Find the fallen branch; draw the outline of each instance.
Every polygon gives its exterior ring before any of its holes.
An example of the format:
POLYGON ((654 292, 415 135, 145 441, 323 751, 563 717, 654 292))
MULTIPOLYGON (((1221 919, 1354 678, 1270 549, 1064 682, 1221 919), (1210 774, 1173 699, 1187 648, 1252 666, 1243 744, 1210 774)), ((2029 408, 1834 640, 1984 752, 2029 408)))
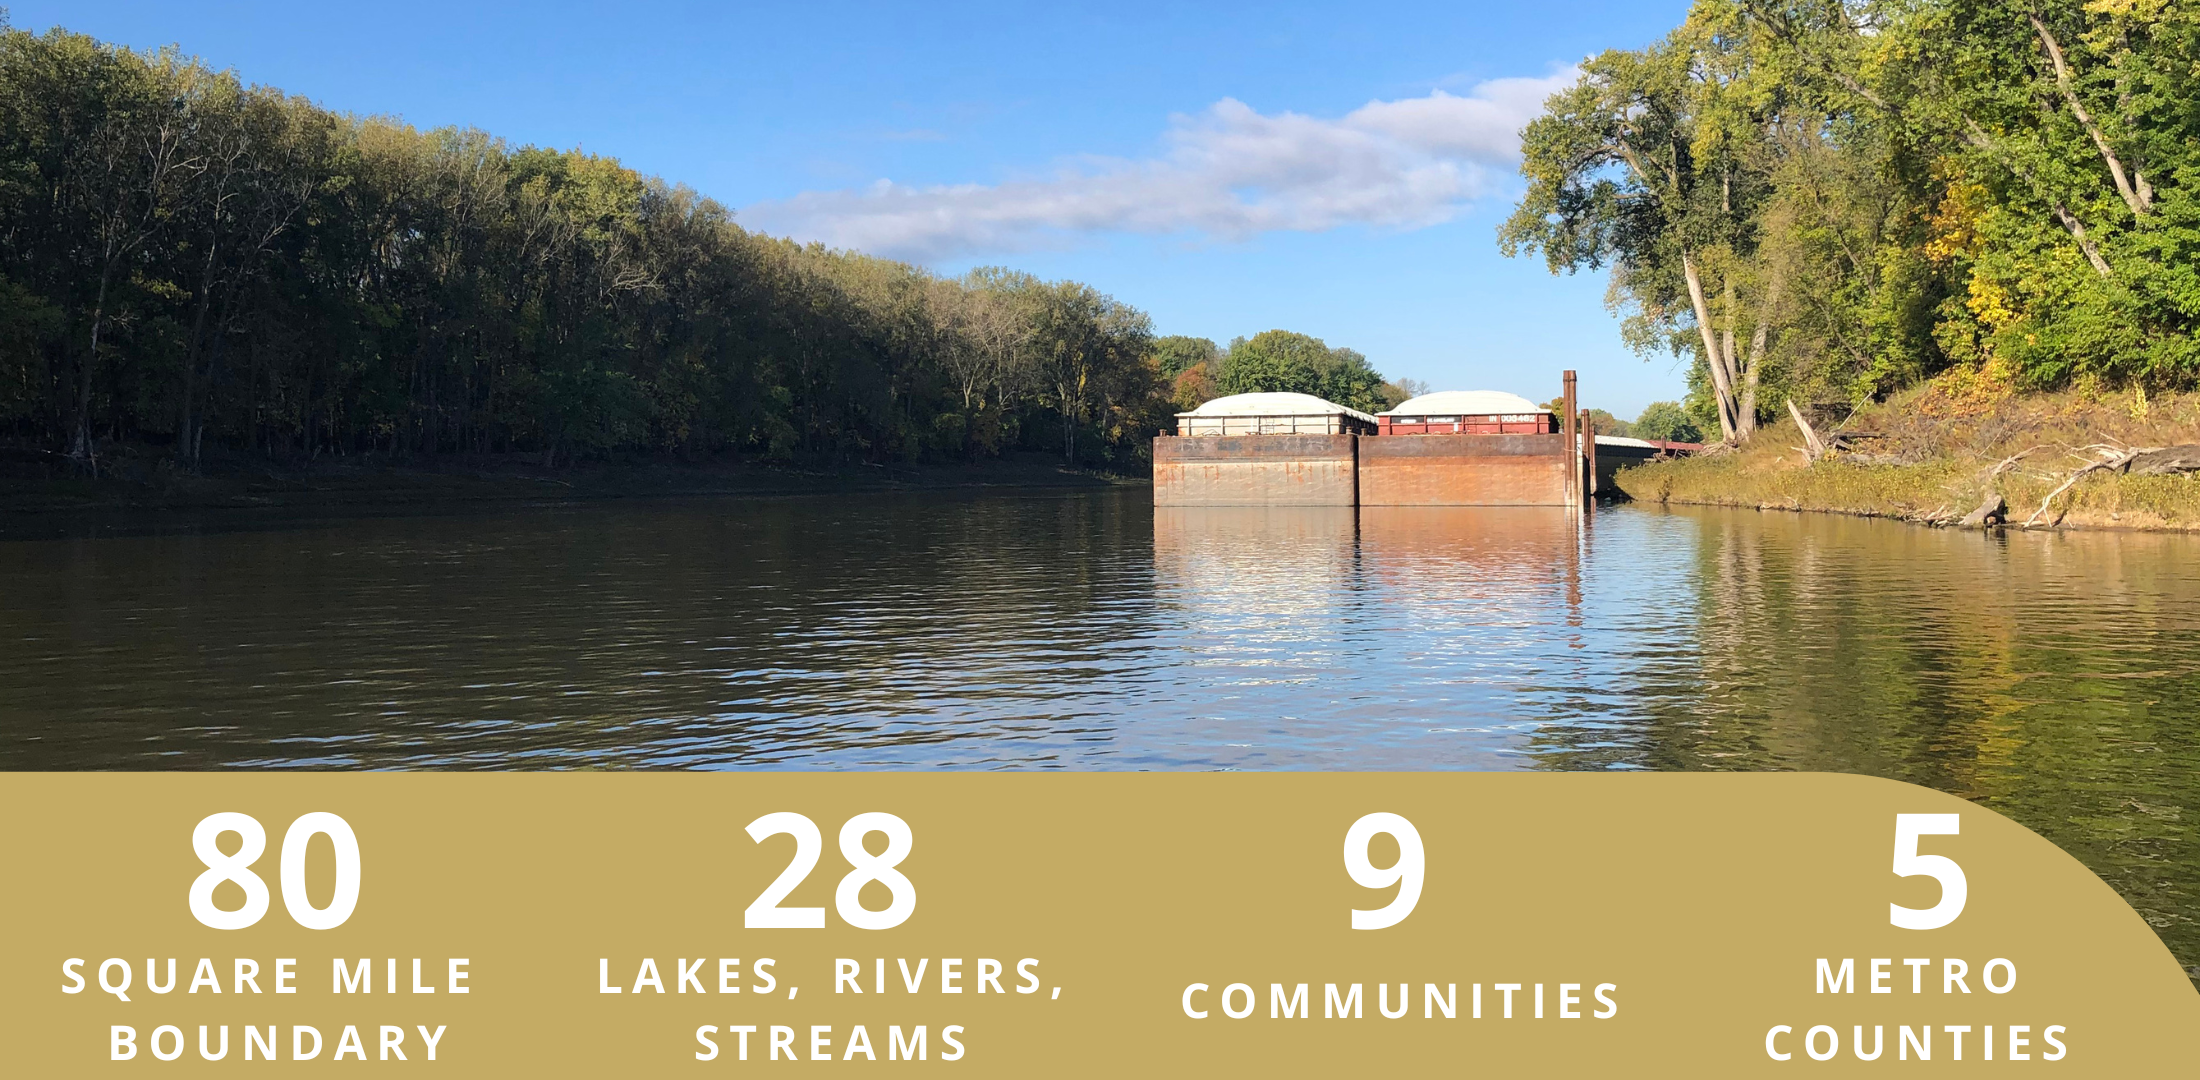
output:
POLYGON ((1985 475, 1983 481, 1990 482, 2014 468, 2018 462, 2027 456, 2045 447, 2036 445, 2004 459, 1985 475))
MULTIPOLYGON (((2082 449, 2101 455, 2101 460, 2090 463, 2076 470, 2044 499, 2039 507, 2024 523, 2024 528, 2030 528, 2045 514, 2056 499, 2090 473, 2106 470, 2122 470, 2144 451, 2098 444, 2082 449)), ((2058 514, 2049 523, 2050 528, 2059 525, 2064 515, 2058 514)))
MULTIPOLYGON (((2136 476, 2182 475, 2200 471, 2200 445, 2187 444, 2169 447, 2139 448, 2102 442, 2082 449, 2100 456, 2100 460, 2092 462, 2078 469, 2044 499, 2040 507, 2024 523, 2026 528, 2032 527, 2056 499, 2088 474, 2099 471, 2111 471, 2136 476)), ((2050 527, 2058 525, 2064 515, 2059 513, 2049 523, 2050 527)))
POLYGON ((1796 423, 1806 443, 1806 448, 1795 448, 1804 453, 1806 464, 1814 463, 1827 454, 1827 447, 1792 399, 1788 398, 1786 402, 1786 408, 1796 423))
POLYGON ((2188 444, 2163 448, 2138 450, 2124 468, 2127 473, 2134 476, 2177 475, 2200 471, 2200 446, 2188 444))

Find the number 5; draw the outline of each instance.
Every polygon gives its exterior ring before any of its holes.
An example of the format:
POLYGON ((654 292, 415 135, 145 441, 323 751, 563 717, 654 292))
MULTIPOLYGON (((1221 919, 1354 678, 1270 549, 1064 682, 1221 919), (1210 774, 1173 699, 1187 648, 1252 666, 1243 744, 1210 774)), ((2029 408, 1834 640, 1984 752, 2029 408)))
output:
POLYGON ((1925 835, 1959 835, 1959 814, 1896 814, 1893 872, 1902 877, 1925 875, 1937 879, 1941 885, 1941 900, 1931 909, 1912 909, 1890 903, 1890 922, 1898 928, 1928 930, 1943 927, 1951 923, 1963 912, 1967 899, 1967 882, 1963 871, 1955 862, 1943 856, 1917 854, 1919 838, 1925 835))

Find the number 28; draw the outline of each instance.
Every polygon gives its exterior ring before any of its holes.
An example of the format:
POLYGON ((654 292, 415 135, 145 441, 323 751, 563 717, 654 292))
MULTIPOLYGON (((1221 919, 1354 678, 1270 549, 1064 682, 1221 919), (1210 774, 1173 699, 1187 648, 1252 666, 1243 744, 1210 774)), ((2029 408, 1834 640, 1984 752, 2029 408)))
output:
MULTIPOLYGON (((913 883, 896 868, 913 850, 913 834, 906 822, 891 813, 871 812, 852 816, 839 831, 839 848, 853 869, 841 879, 835 893, 835 907, 843 920, 860 929, 881 930, 901 925, 914 911, 917 896, 913 883), (887 909, 873 912, 861 905, 860 892, 865 884, 875 880, 886 886, 892 899, 887 909), (864 840, 872 833, 884 833, 888 841, 885 852, 873 856, 864 846, 864 840)), ((749 823, 745 830, 758 843, 773 835, 788 834, 796 838, 796 851, 792 861, 743 914, 745 928, 824 928, 825 916, 823 907, 784 908, 778 905, 816 868, 823 845, 821 831, 811 819, 793 812, 768 813, 749 823)))

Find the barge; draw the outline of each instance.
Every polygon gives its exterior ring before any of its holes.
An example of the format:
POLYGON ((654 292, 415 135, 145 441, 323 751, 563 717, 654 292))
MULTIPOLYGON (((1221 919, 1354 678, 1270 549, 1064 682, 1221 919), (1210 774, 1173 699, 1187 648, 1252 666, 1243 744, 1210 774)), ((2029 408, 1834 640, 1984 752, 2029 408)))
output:
POLYGON ((1177 416, 1177 433, 1156 436, 1153 451, 1156 506, 1552 506, 1581 508, 1622 464, 1695 449, 1693 445, 1596 436, 1576 403, 1576 374, 1566 371, 1557 411, 1510 393, 1482 390, 1423 394, 1375 416, 1302 393, 1257 393, 1221 397, 1177 416))

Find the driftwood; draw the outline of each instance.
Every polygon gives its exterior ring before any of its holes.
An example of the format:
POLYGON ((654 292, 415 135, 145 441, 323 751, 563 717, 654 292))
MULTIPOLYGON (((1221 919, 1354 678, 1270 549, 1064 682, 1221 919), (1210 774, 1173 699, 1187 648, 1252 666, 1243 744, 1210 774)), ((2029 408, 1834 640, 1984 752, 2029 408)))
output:
POLYGON ((1822 432, 1813 425, 1792 399, 1787 399, 1786 407, 1806 445, 1793 448, 1803 455, 1806 465, 1825 460, 1837 460, 1848 464, 1870 466, 1911 464, 1913 460, 1900 454, 1858 452, 1857 442, 1886 438, 1885 432, 1835 430, 1822 432))
MULTIPOLYGON (((2200 445, 2189 444, 2155 448, 2136 448, 2106 444, 2097 444, 2080 449, 2098 458, 2076 470, 2046 497, 2024 524, 2029 528, 2046 514, 2056 499, 2078 483, 2085 476, 2095 472, 2112 472, 2141 476, 2176 475, 2200 472, 2200 445)), ((2067 511, 2067 506, 2048 521, 2050 527, 2058 525, 2067 511)))
MULTIPOLYGON (((2085 476, 2096 471, 2119 470, 2127 466, 2140 451, 2096 443, 2081 450, 2097 455, 2099 459, 2077 469, 2065 481, 2046 496, 2039 507, 2025 521, 2024 526, 2029 529, 2049 510, 2055 499, 2074 486, 2085 476)), ((2062 513, 2058 513, 2047 523, 2051 527, 2059 525, 2068 507, 2062 513)))
POLYGON ((1786 408, 1796 423, 1806 445, 1795 449, 1804 454, 1805 464, 1814 463, 1829 454, 1828 448, 1791 398, 1786 400, 1786 408))
MULTIPOLYGON (((2007 523, 2008 505, 2005 497, 1995 488, 1995 481, 2002 475, 2011 471, 2025 458, 2044 447, 2033 446, 2003 459, 1991 468, 1980 473, 1975 481, 1983 487, 1980 503, 1974 510, 1952 523, 1964 528, 1987 528, 2007 523)), ((1934 524, 1950 524, 1949 519, 1937 511, 1931 519, 1934 524)))
POLYGON ((1989 491, 1979 506, 1959 521, 1959 526, 1966 528, 1984 528, 2005 522, 2008 508, 2006 500, 1999 492, 1989 491))
POLYGON ((2176 475, 2200 471, 2200 445, 2181 445, 2163 448, 2137 451, 2124 467, 2124 471, 2133 476, 2176 475))

